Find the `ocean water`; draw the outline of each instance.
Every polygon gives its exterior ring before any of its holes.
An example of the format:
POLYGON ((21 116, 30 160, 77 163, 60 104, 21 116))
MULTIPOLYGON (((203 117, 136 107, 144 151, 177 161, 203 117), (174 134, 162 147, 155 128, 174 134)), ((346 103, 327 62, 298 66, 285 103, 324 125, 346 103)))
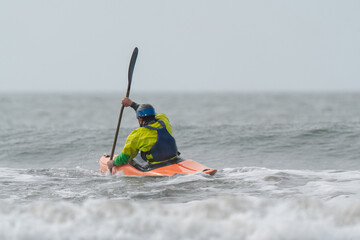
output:
MULTIPOLYGON (((103 154, 110 153, 114 136, 122 96, 118 94, 85 93, 29 94, 0 94, 0 239, 275 239, 360 239, 360 107, 360 93, 162 93, 144 94, 135 92, 131 97, 138 103, 152 103, 158 112, 165 112, 171 121, 175 138, 183 157, 192 159, 219 171, 214 177, 201 174, 167 177, 132 177, 119 174, 114 176, 99 171, 98 161, 103 154)), ((127 136, 137 125, 133 109, 125 109, 120 131, 116 153, 120 152, 127 136)))

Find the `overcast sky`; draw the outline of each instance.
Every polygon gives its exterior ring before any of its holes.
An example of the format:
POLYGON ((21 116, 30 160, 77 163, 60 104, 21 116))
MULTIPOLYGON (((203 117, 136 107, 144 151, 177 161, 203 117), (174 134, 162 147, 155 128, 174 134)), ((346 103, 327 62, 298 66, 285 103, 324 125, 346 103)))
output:
POLYGON ((133 89, 137 91, 320 91, 360 91, 360 0, 300 0, 296 1, 282 0, 259 0, 255 1, 225 0, 138 1, 76 0, 0 0, 0 91, 118 91, 126 88, 128 66, 131 54, 136 45, 140 50, 133 78, 133 89))

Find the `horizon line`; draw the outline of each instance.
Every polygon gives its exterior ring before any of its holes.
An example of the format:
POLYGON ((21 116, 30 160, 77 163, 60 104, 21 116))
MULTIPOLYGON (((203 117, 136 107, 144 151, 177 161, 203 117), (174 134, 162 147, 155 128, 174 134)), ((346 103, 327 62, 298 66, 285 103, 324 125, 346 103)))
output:
MULTIPOLYGON (((266 93, 274 93, 272 94, 280 93, 278 94, 285 93, 345 93, 360 93, 360 90, 347 90, 343 89, 339 90, 320 90, 316 89, 306 90, 297 90, 291 89, 293 90, 158 90, 154 91, 154 90, 150 91, 142 90, 133 90, 131 94, 148 94, 152 93, 171 94, 219 94, 223 93, 224 94, 228 93, 233 94, 240 93, 238 94, 255 93, 259 93, 257 94, 266 93)), ((108 91, 104 90, 9 90, 5 91, 0 89, 0 94, 120 94, 121 90, 117 91, 113 90, 108 91)), ((124 90, 123 90, 125 95, 125 88, 124 90)))

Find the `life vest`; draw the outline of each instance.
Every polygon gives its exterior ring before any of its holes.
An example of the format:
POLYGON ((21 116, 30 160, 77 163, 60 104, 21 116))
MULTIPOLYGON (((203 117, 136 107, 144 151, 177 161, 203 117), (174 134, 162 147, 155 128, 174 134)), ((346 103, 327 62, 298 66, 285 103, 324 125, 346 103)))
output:
POLYGON ((168 131, 165 124, 162 120, 158 120, 162 127, 158 128, 150 126, 143 126, 149 129, 152 129, 157 131, 157 140, 153 146, 150 150, 150 151, 145 152, 141 152, 141 156, 143 159, 151 164, 156 164, 168 161, 173 159, 177 157, 178 153, 176 142, 174 138, 168 131))

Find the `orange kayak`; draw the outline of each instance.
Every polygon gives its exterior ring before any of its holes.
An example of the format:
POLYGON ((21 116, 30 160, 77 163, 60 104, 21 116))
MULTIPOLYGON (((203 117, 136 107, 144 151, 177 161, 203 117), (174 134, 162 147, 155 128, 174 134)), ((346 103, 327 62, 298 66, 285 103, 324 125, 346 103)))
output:
MULTIPOLYGON (((147 167, 142 167, 136 164, 133 160, 126 164, 119 166, 113 167, 112 172, 113 175, 117 173, 117 172, 121 172, 125 175, 136 175, 159 176, 172 176, 176 174, 186 174, 203 173, 213 175, 218 171, 216 169, 212 169, 205 166, 193 160, 189 159, 183 159, 179 157, 179 158, 163 164, 158 164, 157 166, 147 167)), ((102 171, 104 172, 108 171, 107 164, 108 159, 109 161, 109 156, 105 155, 100 158, 99 164, 102 171)))

